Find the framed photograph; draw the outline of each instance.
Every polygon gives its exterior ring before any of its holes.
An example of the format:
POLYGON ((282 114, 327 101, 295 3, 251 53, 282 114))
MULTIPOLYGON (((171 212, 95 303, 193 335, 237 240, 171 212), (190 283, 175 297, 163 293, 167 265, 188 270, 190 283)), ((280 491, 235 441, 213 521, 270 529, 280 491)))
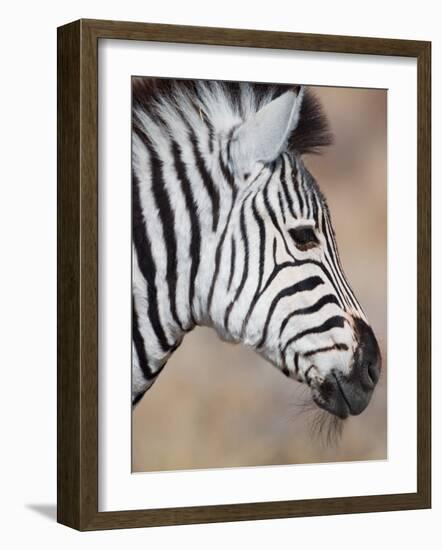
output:
POLYGON ((431 46, 429 42, 90 20, 80 20, 58 28, 58 522, 80 530, 90 530, 427 508, 431 506, 430 248, 431 46))

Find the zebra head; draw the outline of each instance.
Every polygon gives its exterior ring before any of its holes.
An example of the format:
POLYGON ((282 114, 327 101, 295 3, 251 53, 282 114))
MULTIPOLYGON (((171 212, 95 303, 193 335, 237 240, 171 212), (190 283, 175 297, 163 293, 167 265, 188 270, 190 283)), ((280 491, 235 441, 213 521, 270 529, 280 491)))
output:
POLYGON ((381 357, 375 336, 344 274, 326 201, 313 177, 304 165, 301 155, 309 149, 309 131, 313 137, 312 144, 323 145, 327 141, 325 119, 315 99, 301 87, 291 89, 267 101, 226 135, 220 156, 223 172, 229 171, 234 181, 235 193, 222 237, 221 258, 214 294, 209 301, 211 321, 222 338, 251 346, 288 376, 309 385, 315 404, 340 418, 361 413, 367 406, 380 375, 381 357))
POLYGON ((133 403, 137 402, 152 384, 186 333, 196 325, 214 326, 221 338, 251 346, 288 376, 308 385, 318 406, 341 418, 361 413, 368 404, 380 374, 380 351, 373 332, 344 275, 326 202, 314 179, 303 163, 302 155, 330 142, 323 111, 312 95, 301 87, 277 85, 135 78, 133 110, 133 308, 133 403))

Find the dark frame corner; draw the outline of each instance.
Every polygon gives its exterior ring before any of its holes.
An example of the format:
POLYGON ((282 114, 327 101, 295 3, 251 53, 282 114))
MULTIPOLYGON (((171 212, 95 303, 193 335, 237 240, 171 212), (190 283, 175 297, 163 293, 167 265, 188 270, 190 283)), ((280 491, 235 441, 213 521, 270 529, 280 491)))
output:
POLYGON ((57 417, 58 522, 82 531, 89 530, 292 517, 427 508, 431 507, 431 212, 431 42, 418 41, 183 26, 92 20, 77 20, 58 29, 58 291, 58 394, 57 417), (97 259, 97 178, 98 40, 102 38, 314 51, 415 57, 418 65, 418 251, 418 422, 417 493, 308 500, 109 512, 98 512, 98 459, 97 300, 98 296, 97 259))

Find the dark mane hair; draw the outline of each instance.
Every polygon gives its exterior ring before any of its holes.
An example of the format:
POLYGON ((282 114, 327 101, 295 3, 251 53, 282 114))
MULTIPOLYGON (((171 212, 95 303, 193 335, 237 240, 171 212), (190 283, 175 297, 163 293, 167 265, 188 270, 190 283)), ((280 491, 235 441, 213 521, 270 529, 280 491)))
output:
MULTIPOLYGON (((159 104, 170 101, 179 110, 177 98, 180 94, 194 105, 197 110, 204 105, 204 100, 201 96, 201 85, 210 90, 221 89, 224 96, 231 106, 233 111, 239 114, 244 121, 246 115, 243 111, 241 99, 243 94, 252 93, 256 111, 264 105, 291 89, 299 92, 300 85, 271 84, 218 81, 186 80, 162 78, 132 77, 133 110, 153 111, 159 104)), ((322 148, 331 144, 333 140, 327 118, 319 101, 312 91, 306 86, 302 103, 299 123, 288 141, 288 150, 298 154, 319 153, 322 148)))
POLYGON ((328 120, 319 101, 312 91, 307 88, 303 100, 299 122, 289 142, 289 148, 301 154, 311 153, 315 154, 319 153, 321 148, 331 145, 333 142, 333 136, 330 130, 328 120))

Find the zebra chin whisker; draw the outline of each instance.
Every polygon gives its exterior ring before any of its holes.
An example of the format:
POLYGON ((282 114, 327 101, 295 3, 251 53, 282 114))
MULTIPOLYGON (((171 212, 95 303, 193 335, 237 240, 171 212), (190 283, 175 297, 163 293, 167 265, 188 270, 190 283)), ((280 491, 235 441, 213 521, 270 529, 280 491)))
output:
POLYGON ((344 426, 344 421, 336 416, 325 411, 316 409, 314 416, 310 424, 310 432, 313 438, 321 443, 323 447, 335 447, 341 442, 344 426))
MULTIPOLYGON (((338 446, 343 436, 345 421, 323 410, 319 409, 312 399, 309 389, 305 386, 302 386, 303 390, 303 395, 297 397, 296 401, 290 403, 289 408, 293 409, 296 416, 301 416, 306 418, 306 425, 311 438, 323 448, 333 448, 338 446)), ((288 421, 292 421, 289 414, 288 421)))

